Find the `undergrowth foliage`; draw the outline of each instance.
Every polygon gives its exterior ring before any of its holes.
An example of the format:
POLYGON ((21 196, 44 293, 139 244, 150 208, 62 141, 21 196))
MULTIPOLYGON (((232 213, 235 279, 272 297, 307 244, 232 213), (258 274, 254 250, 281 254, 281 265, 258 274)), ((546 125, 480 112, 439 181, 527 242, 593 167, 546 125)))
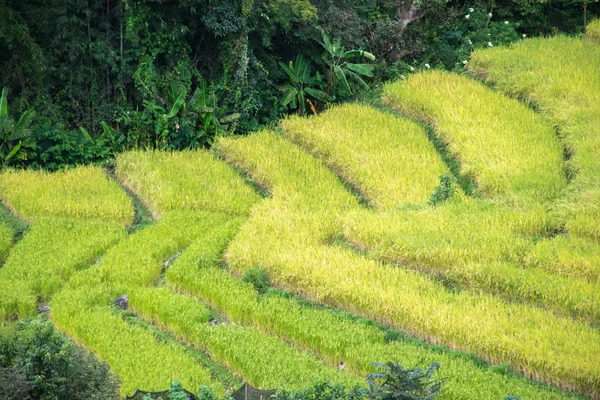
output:
POLYGON ((71 342, 57 332, 50 321, 36 318, 23 321, 14 326, 0 329, 0 397, 6 400, 31 398, 45 400, 55 399, 94 400, 119 399, 118 390, 118 382, 109 370, 108 365, 100 362, 91 354, 71 342))
POLYGON ((447 173, 439 176, 439 184, 436 188, 432 193, 427 203, 431 205, 436 205, 444 202, 448 200, 458 191, 458 187, 456 179, 452 174, 447 173))
POLYGON ((392 361, 383 364, 374 362, 374 366, 378 368, 379 372, 374 372, 368 375, 368 384, 371 391, 371 397, 375 399, 385 400, 434 399, 442 387, 445 379, 432 378, 436 371, 440 369, 440 364, 435 362, 429 365, 426 370, 419 368, 419 364, 411 368, 405 368, 399 364, 392 361))

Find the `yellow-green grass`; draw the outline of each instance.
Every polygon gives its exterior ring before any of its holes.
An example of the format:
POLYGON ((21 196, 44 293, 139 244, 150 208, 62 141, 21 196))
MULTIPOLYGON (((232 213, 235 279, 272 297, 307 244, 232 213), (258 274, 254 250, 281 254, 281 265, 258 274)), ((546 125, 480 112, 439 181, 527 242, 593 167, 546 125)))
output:
POLYGON ((600 44, 600 19, 596 19, 588 24, 586 30, 586 37, 590 40, 596 43, 600 44))
POLYGON ((111 369, 119 379, 121 384, 120 389, 123 396, 131 395, 138 389, 149 391, 165 391, 173 381, 179 381, 188 389, 194 391, 201 385, 213 386, 221 395, 224 391, 219 384, 212 381, 210 372, 199 364, 195 358, 180 347, 159 341, 151 332, 140 327, 129 324, 109 307, 116 294, 122 295, 112 287, 107 289, 107 283, 102 281, 99 275, 94 273, 97 267, 77 273, 67 286, 54 297, 51 310, 53 319, 60 329, 78 342, 93 351, 109 363, 111 369))
POLYGON ((11 228, 7 224, 0 223, 0 266, 4 259, 13 243, 13 233, 11 228))
MULTIPOLYGON (((227 241, 217 239, 224 236, 213 234, 204 241, 193 245, 167 270, 167 282, 170 287, 191 294, 208 303, 236 323, 254 326, 262 331, 279 336, 301 348, 317 354, 334 365, 344 362, 347 368, 359 376, 364 376, 373 370, 371 362, 393 360, 404 365, 413 365, 420 361, 441 363, 441 372, 447 380, 443 387, 440 398, 447 399, 502 398, 508 394, 528 398, 554 399, 575 397, 568 393, 537 386, 515 377, 496 373, 466 358, 447 352, 443 353, 409 341, 386 342, 385 332, 379 328, 351 319, 348 315, 326 309, 308 307, 299 303, 296 299, 274 295, 263 297, 259 296, 252 285, 232 276, 228 271, 218 267, 221 254, 227 241)), ((171 318, 176 320, 169 323, 178 326, 185 336, 191 336, 192 326, 182 326, 179 318, 171 318)), ((191 303, 171 315, 185 314, 196 305, 191 303)))
MULTIPOLYGON (((196 152, 190 152, 168 173, 158 173, 167 163, 149 163, 142 157, 142 166, 132 166, 137 162, 132 160, 128 170, 118 169, 118 173, 150 204, 153 197, 163 188, 172 187, 174 195, 190 201, 155 208, 163 218, 159 222, 133 235, 110 250, 93 272, 85 271, 95 277, 90 279, 79 278, 77 282, 93 282, 88 284, 73 285, 71 296, 81 298, 88 295, 84 307, 106 311, 110 303, 107 299, 115 298, 124 293, 128 293, 131 308, 146 319, 174 333, 181 339, 209 353, 213 359, 235 371, 255 385, 267 388, 282 386, 301 387, 323 376, 339 382, 356 383, 363 380, 345 373, 339 373, 335 367, 326 364, 311 355, 303 353, 278 338, 270 336, 254 328, 231 325, 209 326, 207 308, 192 298, 173 293, 163 287, 158 289, 153 286, 159 282, 165 259, 181 251, 182 257, 195 248, 188 248, 200 240, 211 242, 216 241, 223 247, 233 235, 241 221, 234 216, 248 211, 230 205, 251 204, 258 198, 254 193, 239 190, 244 181, 225 164, 196 152), (196 179, 193 185, 169 181, 171 176, 182 175, 187 163, 197 164, 199 157, 204 169, 216 169, 206 174, 212 179, 196 179), (200 211, 200 208, 226 211, 233 215, 200 211), (228 175, 218 176, 221 171, 232 172, 228 175), (143 178, 154 174, 155 178, 151 180, 143 178), (96 290, 97 296, 88 296, 96 290), (202 201, 194 204, 196 197, 202 201), (173 211, 177 206, 183 210, 173 211), (240 198, 248 193, 246 199, 240 198), (150 199, 144 198, 145 193, 150 199)), ((128 389, 140 384, 132 374, 127 373, 117 358, 109 359, 113 355, 128 352, 100 339, 106 336, 104 326, 99 324, 94 332, 87 334, 88 344, 111 364, 128 389)), ((77 320, 64 320, 55 313, 57 322, 71 329, 79 329, 77 320)), ((66 290, 57 295, 56 303, 67 297, 66 290)), ((165 383, 157 377, 158 381, 152 383, 153 388, 165 383)), ((64 305, 60 311, 67 311, 64 305)), ((156 368, 163 367, 158 362, 156 368)), ((181 155, 172 155, 175 159, 181 155)))
POLYGON ((51 173, 39 171, 6 171, 0 175, 0 198, 15 214, 33 222, 31 229, 12 250, 0 272, 0 319, 23 317, 34 314, 39 300, 46 301, 67 282, 73 272, 91 265, 107 249, 125 236, 123 226, 132 220, 133 211, 128 197, 115 182, 109 180, 102 169, 95 167, 79 167, 74 169, 51 173))
POLYGON ((216 150, 230 162, 243 169, 251 172, 253 177, 259 184, 272 189, 273 195, 284 198, 290 206, 298 206, 303 210, 330 210, 334 213, 340 210, 349 210, 358 206, 358 201, 341 184, 339 179, 326 167, 320 162, 312 158, 274 132, 265 130, 247 137, 240 141, 230 138, 222 138, 216 145, 216 150), (256 146, 256 150, 252 151, 252 146, 256 146), (262 151, 267 151, 263 156, 262 151))
MULTIPOLYGON (((541 270, 527 270, 517 265, 534 245, 532 238, 548 235, 545 209, 539 206, 525 212, 518 212, 500 204, 466 200, 439 207, 424 207, 393 214, 366 214, 372 226, 364 226, 364 214, 355 214, 344 231, 353 243, 375 257, 387 262, 406 264, 438 274, 444 274, 469 287, 489 291, 520 300, 527 300, 595 320, 598 316, 600 289, 586 282, 557 278, 541 270)), ((400 205, 404 201, 424 203, 433 191, 438 176, 446 170, 422 128, 410 121, 399 119, 366 106, 348 104, 328 111, 316 118, 292 118, 283 122, 283 135, 314 154, 367 197, 370 203, 385 209, 400 205), (407 192, 420 195, 406 195, 407 192)), ((555 272, 556 268, 550 266, 549 271, 555 272)))
POLYGON ((219 212, 235 215, 247 215, 250 209, 260 198, 229 166, 217 159, 212 153, 205 151, 161 152, 146 152, 138 151, 124 153, 118 156, 116 172, 123 181, 146 201, 155 217, 170 210, 201 210, 219 212))
POLYGON ((17 317, 22 318, 35 314, 38 300, 46 301, 65 284, 73 273, 92 264, 109 248, 126 236, 121 223, 89 220, 85 221, 54 218, 39 218, 33 225, 27 235, 15 245, 0 272, 0 320, 17 317))
POLYGON ((359 313, 408 331, 420 337, 455 348, 472 351, 494 363, 507 363, 531 377, 594 394, 600 387, 600 368, 595 361, 600 355, 600 334, 589 326, 527 305, 505 303, 501 298, 467 291, 457 293, 447 290, 440 284, 415 272, 379 263, 347 250, 326 245, 340 230, 338 219, 346 212, 357 208, 338 180, 317 161, 272 133, 264 132, 244 139, 221 139, 216 148, 228 159, 245 169, 261 184, 271 189, 274 196, 254 208, 249 222, 245 224, 227 250, 226 259, 231 269, 240 274, 253 267, 265 268, 276 284, 317 301, 359 313))
POLYGON ((533 111, 516 101, 495 92, 478 82, 461 75, 436 70, 412 75, 407 79, 384 86, 383 101, 405 114, 434 126, 438 135, 448 144, 448 149, 461 163, 461 172, 475 181, 483 194, 492 197, 499 196, 507 200, 521 203, 542 202, 556 198, 566 186, 562 149, 552 127, 533 111))
MULTIPOLYGON (((92 278, 93 285, 79 283, 75 291, 88 296, 85 302, 90 309, 110 310, 108 299, 115 298, 124 293, 128 293, 131 308, 145 318, 173 332, 181 338, 208 352, 215 361, 230 368, 255 385, 268 388, 283 386, 302 387, 322 376, 338 381, 358 383, 358 378, 339 373, 335 367, 327 365, 313 356, 301 352, 279 339, 265 334, 253 328, 242 328, 231 325, 209 327, 206 307, 187 297, 175 294, 164 288, 155 289, 153 285, 160 276, 164 261, 177 252, 187 253, 189 245, 206 236, 209 241, 219 238, 218 232, 213 232, 217 227, 230 238, 238 222, 223 214, 213 214, 198 212, 171 212, 164 215, 162 221, 135 234, 108 251, 101 263, 92 273, 99 278, 92 278), (89 296, 96 291, 98 296, 89 296)), ((126 352, 113 347, 123 344, 102 343, 101 338, 107 335, 103 325, 98 325, 94 331, 85 335, 88 339, 86 346, 90 346, 109 362, 125 386, 131 389, 140 382, 127 374, 123 375, 121 361, 109 355, 126 352)), ((66 329, 78 328, 78 321, 71 321, 66 329)), ((164 381, 153 382, 151 387, 164 386, 164 381)), ((54 303, 66 296, 63 290, 54 303)), ((62 328, 64 320, 57 316, 57 321, 62 328)), ((155 368, 164 368, 158 361, 155 368)))
MULTIPOLYGON (((409 264, 417 268, 448 276, 465 286, 498 294, 518 300, 525 300, 564 312, 596 321, 600 319, 599 307, 600 293, 596 285, 580 280, 555 277, 541 269, 524 269, 517 264, 533 246, 533 240, 527 238, 547 235, 549 229, 543 207, 531 207, 529 211, 517 212, 500 204, 466 199, 443 207, 422 208, 418 211, 389 214, 354 214, 352 220, 345 221, 347 237, 359 247, 370 252, 373 256, 387 262, 409 264)), ((333 132, 340 132, 342 128, 335 130, 333 125, 319 123, 318 128, 308 123, 304 129, 300 127, 305 120, 296 119, 284 124, 285 135, 297 135, 289 131, 305 129, 309 131, 322 128, 333 137, 333 132)), ((379 171, 382 192, 374 193, 370 200, 377 203, 387 183, 394 181, 395 174, 382 167, 379 171)), ((361 166, 348 161, 343 169, 346 177, 359 176, 364 173, 361 166)), ((368 159, 380 159, 376 145, 371 150, 365 149, 368 159)), ((338 146, 343 150, 325 150, 333 147, 333 143, 323 146, 322 152, 343 152, 344 144, 338 146)), ((360 115, 359 110, 347 109, 348 115, 360 115)), ((281 140, 273 133, 266 141, 281 140)), ((274 165, 269 165, 265 170, 273 171, 274 165)), ((303 192, 314 190, 310 184, 303 192)), ((236 158, 233 150, 233 155, 229 153, 225 157, 236 158)), ((279 146, 286 151, 289 146, 279 146)), ((422 196, 420 200, 424 201, 428 197, 422 196)), ((269 162, 262 157, 260 162, 269 162)), ((303 179, 292 172, 297 179, 303 179)), ((295 164, 302 162, 294 159, 295 164)), ((339 164, 333 167, 339 169, 339 164)))
POLYGON ((523 41, 508 48, 496 48, 472 53, 469 71, 495 85, 498 90, 521 98, 532 103, 559 128, 563 144, 571 155, 567 167, 574 174, 566 196, 556 203, 556 219, 565 224, 569 234, 573 236, 600 239, 600 184, 597 178, 600 174, 600 160, 597 156, 600 152, 600 46, 590 41, 563 36, 558 36, 551 38, 539 38, 523 41))
MULTIPOLYGON (((129 325, 111 307, 112 301, 125 294, 131 295, 130 304, 136 297, 136 291, 151 287, 158 281, 165 260, 187 246, 201 230, 189 228, 187 214, 172 215, 169 223, 159 223, 137 232, 110 249, 103 258, 102 262, 86 270, 75 274, 67 286, 54 296, 51 304, 52 320, 64 331, 106 360, 121 382, 121 391, 124 396, 133 394, 136 389, 155 391, 166 389, 172 381, 180 381, 189 390, 195 391, 200 385, 216 385, 222 394, 222 387, 211 381, 210 372, 180 347, 162 343, 149 332, 138 326, 129 325)), ((161 290, 156 289, 155 295, 169 307, 174 301, 161 290)), ((197 318, 206 323, 209 313, 205 311, 197 318)))
POLYGON ((172 302, 166 304, 153 294, 148 294, 149 299, 155 301, 133 304, 135 312, 159 326, 172 332, 179 338, 207 352, 213 360, 240 375, 253 386, 265 389, 283 387, 301 388, 310 384, 319 379, 326 378, 338 383, 353 385, 363 383, 365 378, 338 371, 334 366, 328 365, 309 353, 303 352, 277 337, 266 334, 254 327, 238 325, 233 322, 225 321, 213 326, 206 323, 194 322, 194 314, 202 314, 204 306, 190 296, 174 295, 178 300, 176 305, 172 302))
POLYGON ((600 283, 600 247, 596 241, 591 239, 581 239, 570 237, 566 235, 561 235, 555 237, 538 240, 533 248, 525 256, 523 261, 525 265, 531 267, 542 268, 557 275, 584 279, 592 283, 596 284, 600 283))
POLYGON ((124 226, 132 222, 133 216, 133 211, 130 200, 117 183, 110 180, 101 168, 90 166, 82 166, 77 168, 51 173, 43 171, 25 170, 16 171, 10 170, 0 174, 0 199, 19 216, 27 220, 32 221, 44 217, 68 218, 89 220, 118 221, 124 226))
MULTIPOLYGON (((596 323, 600 322, 600 285, 575 274, 562 272, 549 259, 537 264, 524 262, 537 249, 532 238, 542 236, 545 232, 544 214, 533 212, 517 212, 506 207, 467 198, 457 198, 440 206, 386 213, 362 212, 350 213, 344 220, 344 235, 353 244, 374 258, 388 263, 411 267, 448 278, 463 287, 489 292, 518 301, 525 300, 557 311, 586 319, 596 323)), ((592 274, 595 268, 589 267, 579 271, 592 274)))
POLYGON ((290 117, 282 122, 284 136, 314 154, 355 188, 374 206, 381 209, 392 208, 406 202, 422 203, 428 200, 438 183, 438 177, 447 171, 434 147, 429 141, 423 128, 411 121, 399 118, 365 105, 353 104, 346 104, 331 109, 313 118, 290 117))

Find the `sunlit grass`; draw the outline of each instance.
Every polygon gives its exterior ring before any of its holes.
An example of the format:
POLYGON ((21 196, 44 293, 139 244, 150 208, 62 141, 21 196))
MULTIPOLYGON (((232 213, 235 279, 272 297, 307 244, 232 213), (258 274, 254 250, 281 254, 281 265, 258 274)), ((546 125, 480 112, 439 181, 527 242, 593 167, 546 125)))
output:
POLYGON ((0 272, 0 313, 5 318, 17 317, 22 318, 35 314, 38 298, 46 301, 66 283, 74 272, 88 267, 96 261, 106 250, 126 236, 124 229, 120 223, 88 220, 84 221, 72 219, 42 218, 37 220, 24 238, 15 245, 0 272))
POLYGON ((550 38, 539 38, 523 41, 508 48, 497 48, 473 52, 469 68, 471 72, 491 83, 499 90, 531 102, 559 128, 563 144, 571 155, 567 165, 573 177, 566 195, 555 204, 555 220, 566 224, 567 231, 573 236, 600 239, 600 165, 598 155, 600 151, 600 46, 590 41, 563 36, 550 38))
POLYGON ((274 196, 254 208, 250 221, 243 226, 226 253, 227 264, 239 274, 253 267, 265 268, 277 284, 314 300, 366 315, 409 331, 420 337, 449 346, 472 351, 493 362, 505 362, 533 377, 590 392, 596 391, 600 384, 600 369, 595 361, 600 355, 600 334, 585 324, 525 305, 507 304, 501 298, 467 291, 456 293, 420 274, 370 260, 350 251, 325 245, 341 230, 339 219, 346 212, 360 209, 357 204, 350 201, 341 183, 315 159, 310 157, 272 133, 265 132, 243 139, 221 140, 217 147, 228 160, 245 169, 259 182, 271 190, 274 196))
POLYGON ((562 156, 562 149, 551 126, 534 112, 516 101, 494 92, 480 83, 460 75, 435 70, 412 75, 406 80, 384 86, 384 102, 405 114, 434 126, 438 135, 448 144, 448 149, 462 164, 461 172, 475 181, 484 195, 495 197, 499 196, 522 203, 541 202, 556 198, 566 186, 562 156))
POLYGON ((0 266, 13 243, 13 233, 11 228, 7 225, 0 222, 0 266))
POLYGON ((447 171, 433 145, 428 141, 425 130, 417 124, 408 120, 398 118, 365 105, 347 104, 333 108, 314 118, 306 118, 292 117, 282 122, 283 135, 319 157, 329 166, 360 192, 373 205, 378 208, 391 208, 407 202, 420 203, 427 201, 438 184, 438 177, 447 171))
POLYGON ((219 212, 238 215, 247 215, 252 205, 261 198, 248 187, 243 181, 230 167, 216 159, 212 153, 205 151, 160 152, 145 152, 137 151, 124 153, 118 156, 116 172, 121 179, 132 189, 144 198, 155 217, 171 210, 199 210, 219 212), (215 201, 215 196, 219 196, 219 201, 215 201))
MULTIPOLYGON (((197 296, 236 323, 257 327, 262 331, 279 336, 301 348, 315 353, 335 366, 344 361, 346 368, 359 376, 364 376, 373 370, 372 361, 394 360, 405 365, 413 365, 420 361, 441 363, 444 376, 447 380, 441 392, 441 399, 502 398, 508 394, 517 395, 523 398, 543 398, 547 399, 570 398, 569 394, 535 386, 515 377, 496 373, 459 354, 430 349, 417 343, 403 340, 387 343, 384 330, 349 317, 345 314, 322 308, 315 308, 301 304, 298 300, 278 295, 259 296, 251 284, 244 282, 218 266, 221 253, 228 240, 220 240, 221 235, 212 234, 181 255, 167 272, 167 284, 175 289, 197 296)), ((182 326, 178 318, 172 318, 174 325, 182 326)), ((192 307, 182 308, 181 314, 192 307)))
POLYGON ((132 221, 133 212, 130 201, 117 183, 110 181, 102 169, 95 167, 79 167, 74 169, 52 173, 37 171, 6 171, 0 174, 0 198, 15 214, 33 222, 31 227, 21 240, 12 248, 0 273, 0 319, 22 318, 34 314, 39 301, 47 302, 69 279, 75 271, 86 268, 100 257, 106 249, 125 237, 124 226, 132 221))
MULTIPOLYGON (((123 394, 129 394, 133 388, 154 388, 168 385, 166 378, 180 380, 191 390, 195 390, 190 372, 179 371, 161 377, 158 373, 164 367, 160 359, 135 368, 135 374, 127 368, 138 356, 132 355, 129 343, 106 341, 114 327, 106 327, 102 319, 110 320, 109 301, 125 293, 129 294, 130 307, 139 315, 155 324, 174 333, 178 338, 210 354, 213 360, 239 374, 256 386, 270 388, 283 386, 298 387, 307 385, 320 377, 327 377, 337 382, 358 383, 363 379, 339 372, 335 366, 328 365, 312 355, 301 352, 280 339, 250 327, 243 327, 232 324, 212 326, 207 323, 212 314, 204 305, 189 297, 174 293, 164 287, 157 288, 167 259, 176 254, 185 257, 190 252, 202 252, 206 245, 216 243, 223 246, 231 239, 240 223, 238 215, 246 213, 258 197, 229 166, 206 152, 187 152, 163 155, 134 153, 125 154, 119 161, 117 172, 162 217, 158 222, 134 234, 108 251, 99 265, 77 276, 68 289, 62 291, 55 300, 53 315, 59 325, 76 336, 108 361, 124 384, 123 394), (74 306, 100 317, 93 332, 83 333, 80 321, 69 316, 74 306), (79 306, 72 300, 87 295, 85 303, 79 306), (155 380, 138 376, 150 375, 155 380)), ((150 348, 160 348, 166 364, 173 364, 181 357, 180 350, 149 343, 150 348)), ((129 329, 128 335, 138 334, 129 329)))
POLYGON ((127 196, 117 183, 110 180, 101 168, 90 166, 82 166, 76 168, 52 173, 41 171, 27 170, 15 171, 9 170, 0 174, 0 199, 22 218, 32 221, 38 218, 47 217, 70 218, 92 220, 117 221, 124 225, 131 223, 133 216, 133 210, 127 196))

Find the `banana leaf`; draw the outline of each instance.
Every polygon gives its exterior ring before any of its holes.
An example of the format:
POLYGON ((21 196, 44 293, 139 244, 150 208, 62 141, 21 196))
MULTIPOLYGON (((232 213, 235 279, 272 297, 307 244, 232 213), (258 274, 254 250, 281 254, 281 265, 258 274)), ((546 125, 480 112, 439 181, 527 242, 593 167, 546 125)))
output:
POLYGON ((2 94, 0 98, 0 117, 5 118, 9 117, 8 116, 7 104, 8 88, 6 88, 6 87, 2 89, 2 94))
POLYGON ((307 87, 307 88, 304 89, 306 93, 319 101, 326 101, 328 100, 328 96, 325 92, 320 90, 307 87))
POLYGON ((372 61, 375 61, 376 57, 371 53, 361 50, 350 50, 345 53, 345 57, 348 58, 359 57, 366 58, 372 61))
POLYGON ((337 80, 352 94, 352 91, 349 85, 344 72, 340 66, 336 66, 334 69, 334 72, 337 80))
POLYGON ((167 119, 170 119, 176 116, 179 111, 183 105, 185 100, 185 96, 187 95, 187 91, 182 91, 173 105, 170 111, 166 116, 167 119))
POLYGON ((373 77, 373 66, 368 64, 362 64, 346 63, 346 68, 360 75, 371 77, 373 77))

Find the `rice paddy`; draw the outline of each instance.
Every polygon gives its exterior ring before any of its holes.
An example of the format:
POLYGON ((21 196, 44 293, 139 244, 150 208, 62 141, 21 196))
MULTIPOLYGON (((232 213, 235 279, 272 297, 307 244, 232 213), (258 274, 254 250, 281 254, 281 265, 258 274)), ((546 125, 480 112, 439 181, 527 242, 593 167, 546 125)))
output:
POLYGON ((214 372, 215 365, 259 388, 301 388, 323 378, 350 386, 365 385, 364 376, 374 370, 371 362, 395 361, 407 366, 438 361, 445 381, 439 399, 501 399, 511 395, 526 399, 600 399, 600 210, 597 156, 600 140, 600 46, 594 43, 596 23, 591 23, 585 38, 530 39, 509 47, 476 51, 468 67, 472 77, 437 71, 419 72, 383 88, 383 102, 396 112, 360 104, 347 104, 327 110, 315 117, 285 119, 279 127, 238 138, 220 137, 212 150, 172 152, 128 152, 117 156, 114 176, 98 167, 84 166, 54 173, 6 170, 0 174, 0 200, 12 213, 0 219, 0 321, 29 317, 46 304, 58 329, 102 358, 120 380, 123 397, 141 390, 159 392, 178 380, 191 392, 206 384, 219 396, 231 393, 233 383, 214 372), (136 195, 155 219, 146 226, 127 232, 139 204, 129 198, 124 188, 136 195), (251 273, 266 274, 271 285, 262 289, 247 280, 251 273), (120 309, 113 301, 127 294, 128 310, 120 309), (456 182, 467 181, 477 189, 470 192, 456 182), (269 194, 262 198, 248 181, 269 194))

